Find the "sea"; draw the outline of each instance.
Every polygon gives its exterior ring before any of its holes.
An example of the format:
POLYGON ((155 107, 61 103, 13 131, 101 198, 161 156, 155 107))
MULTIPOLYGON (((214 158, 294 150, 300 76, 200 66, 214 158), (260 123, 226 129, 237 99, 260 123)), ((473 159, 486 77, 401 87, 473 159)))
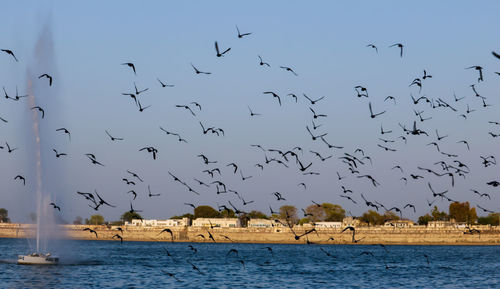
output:
POLYGON ((60 258, 60 265, 20 265, 16 264, 17 254, 31 254, 30 242, 24 239, 0 239, 0 288, 500 288, 500 246, 418 246, 376 245, 256 244, 212 243, 121 242, 117 241, 79 241, 73 240, 57 241, 53 254, 60 258))

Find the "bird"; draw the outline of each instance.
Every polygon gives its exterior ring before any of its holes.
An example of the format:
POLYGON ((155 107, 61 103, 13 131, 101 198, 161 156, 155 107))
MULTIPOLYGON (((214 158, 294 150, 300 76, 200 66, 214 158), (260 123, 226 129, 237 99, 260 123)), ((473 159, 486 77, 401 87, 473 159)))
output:
POLYGON ((372 110, 371 102, 369 102, 370 117, 373 119, 374 118, 377 116, 378 116, 385 113, 387 111, 383 111, 379 113, 374 114, 372 110))
POLYGON ((135 185, 135 182, 131 181, 127 180, 129 179, 123 178, 122 180, 128 185, 135 185))
POLYGON ((18 61, 18 60, 12 50, 6 49, 0 49, 1 51, 6 53, 12 56, 17 63, 18 61))
POLYGON ((36 106, 31 108, 32 110, 35 109, 42 113, 42 119, 44 118, 45 112, 40 106, 36 106))
POLYGON ((129 67, 130 67, 133 71, 136 76, 136 69, 134 64, 130 62, 125 62, 127 63, 122 63, 122 65, 125 65, 129 67))
POLYGON ((191 62, 191 65, 195 71, 196 74, 204 74, 208 75, 212 73, 210 72, 206 72, 198 70, 191 62))
POLYGON ((109 138, 110 136, 111 141, 121 141, 125 139, 122 138, 114 137, 107 131, 109 130, 105 130, 105 132, 108 136, 109 138))
POLYGON ((139 94, 144 92, 150 89, 148 88, 146 88, 142 90, 138 90, 135 82, 134 81, 135 95, 139 95, 139 94))
POLYGON ((56 129, 56 131, 61 131, 66 134, 68 135, 70 142, 71 140, 71 134, 69 130, 65 128, 58 128, 60 129, 56 129))
POLYGON ((403 55, 403 49, 404 45, 400 43, 397 43, 392 45, 388 46, 390 47, 394 47, 396 46, 400 48, 400 56, 402 59, 403 55))
POLYGON ((238 34, 238 38, 244 38, 242 37, 246 36, 253 34, 250 32, 244 33, 240 33, 238 26, 236 25, 237 32, 238 34))
POLYGON ((271 91, 265 91, 267 92, 263 92, 263 94, 270 94, 275 98, 277 98, 279 104, 281 107, 281 101, 280 96, 275 93, 271 91))
POLYGON ((126 193, 132 193, 133 197, 133 200, 135 200, 137 196, 137 193, 133 190, 131 190, 126 193))
POLYGON ((93 154, 85 154, 89 159, 92 163, 93 164, 97 165, 104 166, 103 164, 97 161, 95 155, 93 154))
POLYGON ((472 67, 468 67, 464 69, 474 69, 478 71, 479 73, 478 82, 484 81, 483 80, 483 76, 482 69, 484 69, 480 66, 470 66, 472 67))
POLYGON ((159 83, 160 83, 163 88, 166 87, 173 87, 176 85, 168 84, 167 84, 163 82, 158 78, 157 79, 159 83))
POLYGON ((113 239, 117 238, 120 239, 120 243, 123 243, 123 237, 118 234, 116 234, 112 236, 112 240, 113 239))
POLYGON ((292 73, 296 76, 298 76, 298 75, 292 68, 284 66, 280 66, 280 68, 281 68, 292 73))
POLYGON ((14 151, 18 149, 19 148, 11 148, 9 144, 6 142, 6 146, 8 151, 8 153, 12 153, 14 151))
POLYGON ((156 194, 152 194, 150 187, 150 185, 148 185, 148 196, 150 197, 154 197, 162 195, 160 193, 156 194))
POLYGON ((310 98, 304 93, 303 92, 303 96, 310 101, 311 105, 317 104, 315 103, 325 98, 325 96, 323 96, 315 100, 313 100, 310 98))
POLYGON ((24 177, 20 175, 18 175, 14 177, 14 180, 17 180, 18 179, 22 181, 24 186, 26 183, 26 181, 24 177))
POLYGON ((98 233, 94 230, 90 228, 87 227, 82 230, 84 231, 89 231, 89 233, 94 233, 97 239, 98 237, 98 233))
POLYGON ((61 208, 54 203, 52 202, 48 205, 51 205, 53 208, 58 210, 61 211, 61 208))
POLYGON ((375 50, 378 55, 378 48, 373 44, 369 44, 365 46, 368 47, 375 49, 375 50))
POLYGON ((325 114, 316 114, 316 113, 310 106, 309 108, 310 110, 313 114, 313 118, 316 119, 320 117, 327 117, 327 115, 325 114))
POLYGON ((139 176, 139 175, 131 171, 127 170, 126 172, 130 174, 134 177, 137 178, 140 182, 144 182, 143 181, 139 176))
POLYGON ((216 55, 217 57, 221 57, 225 55, 224 54, 230 51, 231 49, 230 47, 225 50, 221 53, 220 53, 217 41, 215 41, 215 45, 216 55))
POLYGON ((175 242, 174 241, 173 231, 171 229, 167 228, 163 229, 159 234, 160 235, 164 232, 166 232, 170 234, 171 236, 171 242, 175 242))
POLYGON ((59 152, 55 149, 52 150, 55 152, 56 156, 56 158, 60 158, 62 156, 67 156, 67 154, 65 153, 57 153, 59 152))
POLYGON ((157 157, 158 150, 151 146, 149 147, 144 147, 138 150, 141 151, 147 151, 148 153, 152 153, 153 159, 156 160, 156 155, 157 157))
POLYGON ((251 117, 256 116, 258 116, 262 115, 258 113, 254 113, 250 107, 251 106, 247 106, 249 110, 250 114, 250 116, 253 116, 251 117))
POLYGON ((52 84, 53 79, 52 76, 49 75, 45 73, 46 74, 43 74, 38 77, 39 79, 43 77, 47 78, 49 81, 49 86, 53 85, 52 84))
POLYGON ((139 107, 139 111, 142 112, 146 109, 150 107, 152 106, 150 105, 144 107, 142 106, 140 101, 137 101, 139 107))
POLYGON ((270 66, 270 64, 266 62, 263 62, 263 61, 260 55, 258 55, 259 61, 260 61, 259 64, 260 66, 267 65, 269 68, 270 66))

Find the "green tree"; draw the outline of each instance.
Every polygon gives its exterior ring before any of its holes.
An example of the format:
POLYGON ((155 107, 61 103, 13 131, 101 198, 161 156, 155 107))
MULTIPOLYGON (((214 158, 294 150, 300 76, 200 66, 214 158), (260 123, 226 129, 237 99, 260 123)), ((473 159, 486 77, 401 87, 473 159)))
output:
POLYGON ((218 218, 219 216, 219 212, 210 206, 206 205, 201 205, 203 206, 199 206, 194 209, 194 218, 218 218))
POLYGON ((438 207, 436 206, 435 205, 431 212, 432 220, 435 221, 448 221, 449 219, 448 213, 447 215, 446 212, 442 211, 439 211, 438 207))
POLYGON ((328 203, 323 203, 322 206, 325 212, 326 216, 324 220, 326 221, 330 221, 337 222, 342 221, 345 217, 345 211, 340 205, 328 203))
POLYGON ((315 204, 310 204, 305 210, 308 215, 307 218, 309 222, 317 222, 322 221, 326 218, 326 214, 324 208, 315 204))
POLYGON ((123 222, 129 222, 129 224, 132 220, 133 219, 143 219, 143 217, 139 214, 136 212, 131 213, 129 210, 121 215, 120 220, 123 222))
POLYGON ((10 223, 10 218, 8 216, 8 210, 4 208, 0 208, 0 223, 10 223))
POLYGON ((86 220, 86 223, 90 225, 101 225, 105 223, 104 217, 102 215, 96 214, 91 216, 90 219, 86 220))
POLYGON ((194 215, 190 213, 185 213, 187 214, 184 214, 180 216, 172 216, 171 219, 179 219, 188 218, 192 220, 193 218, 194 220, 194 215))
POLYGON ((400 220, 400 216, 394 212, 392 211, 386 211, 383 216, 384 219, 382 224, 388 221, 400 220))
POLYGON ((423 216, 420 216, 418 219, 418 224, 421 225, 427 225, 431 220, 432 222, 433 218, 431 215, 427 214, 423 216))
POLYGON ((263 212, 255 210, 251 210, 247 215, 250 219, 269 219, 269 217, 265 214, 263 212))
POLYGON ((279 217, 282 219, 286 219, 290 222, 294 224, 296 224, 297 223, 299 219, 297 213, 297 209, 295 206, 289 205, 284 205, 279 208, 279 217))
POLYGON ((378 212, 371 210, 370 210, 366 212, 360 217, 361 221, 362 221, 371 225, 380 225, 384 224, 384 216, 379 214, 378 212))
POLYGON ((236 218, 236 214, 235 213, 232 209, 227 209, 229 210, 224 210, 220 212, 219 213, 218 217, 221 218, 236 218))
POLYGON ((477 216, 475 208, 470 208, 470 206, 469 202, 465 202, 461 203, 457 202, 454 202, 449 205, 449 216, 454 219, 458 222, 465 222, 468 224, 475 223, 477 219, 477 216))
POLYGON ((491 213, 487 216, 478 218, 477 222, 482 225, 486 225, 499 226, 500 218, 500 213, 491 213))

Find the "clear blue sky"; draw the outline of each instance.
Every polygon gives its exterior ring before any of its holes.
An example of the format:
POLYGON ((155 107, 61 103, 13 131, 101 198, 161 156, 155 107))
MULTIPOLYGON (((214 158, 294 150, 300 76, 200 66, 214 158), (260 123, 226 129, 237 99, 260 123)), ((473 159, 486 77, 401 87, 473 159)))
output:
MULTIPOLYGON (((95 188, 109 202, 119 207, 99 210, 108 220, 115 220, 129 208, 130 188, 120 180, 129 177, 125 170, 137 171, 145 180, 134 188, 139 194, 133 205, 147 218, 165 218, 190 211, 183 203, 216 205, 231 202, 246 211, 257 209, 269 214, 268 205, 277 210, 281 204, 270 194, 280 191, 289 203, 303 209, 313 201, 339 204, 356 216, 369 209, 362 203, 361 193, 390 207, 414 203, 418 211, 404 210, 404 216, 413 219, 429 211, 425 199, 433 199, 426 182, 439 191, 449 189, 448 197, 499 211, 499 191, 485 183, 500 178, 497 166, 483 167, 479 155, 498 155, 499 139, 488 135, 489 131, 500 133, 500 126, 490 125, 487 121, 500 121, 498 100, 500 61, 492 57, 491 50, 500 51, 498 11, 500 4, 494 1, 471 2, 459 1, 384 2, 364 1, 335 2, 331 1, 254 1, 247 3, 232 1, 146 1, 88 1, 84 3, 69 1, 12 1, 4 4, 0 22, 0 48, 13 50, 20 62, 0 53, 0 84, 13 96, 17 85, 21 95, 27 92, 30 70, 37 103, 47 111, 41 127, 44 190, 62 207, 61 217, 70 222, 77 216, 87 217, 95 213, 75 191, 93 192, 95 188), (418 170, 417 166, 439 169, 434 163, 441 160, 453 161, 426 144, 436 140, 434 129, 449 137, 438 143, 442 151, 460 155, 457 159, 468 165, 471 171, 465 179, 455 175, 456 186, 451 187, 448 178, 438 178, 418 170), (303 163, 313 162, 310 171, 319 172, 320 176, 303 176, 292 160, 288 169, 272 163, 262 171, 253 165, 264 162, 264 154, 249 144, 286 150, 299 146, 305 150, 299 156, 303 163), (352 175, 338 158, 345 152, 351 153, 361 147, 374 163, 360 168, 361 174, 372 174, 382 184, 375 188, 366 180, 352 175), (312 107, 329 117, 317 121, 330 143, 343 146, 343 150, 330 150, 321 141, 312 141, 305 126, 311 127, 312 114, 303 93, 313 98, 326 97, 312 107), (398 122, 410 127, 415 119, 414 108, 433 119, 418 124, 429 136, 409 136, 406 146, 398 137, 403 134, 398 122), (209 182, 219 180, 254 202, 244 207, 234 194, 217 195, 215 187, 198 187, 193 177, 209 182), (412 104, 409 95, 442 98, 460 110, 432 109, 426 103, 412 104), (143 105, 153 105, 140 113, 132 99, 121 94, 134 91, 134 81, 139 88, 150 88, 138 97, 143 105), (201 134, 200 122, 225 129, 225 137, 201 134), (168 176, 168 170, 200 192, 201 197, 190 193, 168 176), (174 105, 199 102, 203 109, 194 116, 174 105), (245 174, 254 176, 244 182, 225 165, 235 161, 245 174), (397 140, 391 146, 398 152, 386 152, 377 146, 379 137, 397 140), (424 81, 422 92, 410 84, 415 77, 422 77, 424 68, 433 77, 424 81), (159 126, 181 134, 189 143, 182 143, 160 131, 159 126), (220 166, 223 176, 212 179, 201 170, 220 166), (357 85, 368 87, 370 98, 358 98, 353 89, 357 85), (485 109, 470 87, 472 83, 492 106, 485 109), (340 197, 342 185, 354 191, 352 197, 358 205, 340 197), (232 47, 225 57, 216 58, 214 47, 215 39, 221 48, 232 47), (484 69, 484 82, 477 83, 477 71, 464 68, 480 64, 484 69), (158 160, 138 149, 152 145, 159 150, 158 160), (91 165, 84 153, 94 153, 105 167, 91 165), (54 85, 48 89, 46 80, 35 78, 44 72, 54 76, 54 85), (207 167, 197 156, 200 152, 219 163, 207 167), (368 101, 376 111, 388 111, 375 119, 369 118, 368 101), (282 107, 271 96, 261 93, 272 90, 281 96, 282 107), (72 133, 72 141, 54 129, 67 127, 72 133), (322 163, 309 150, 333 157, 322 163), (475 196, 469 189, 491 194, 491 200, 475 196), (111 143, 104 130, 126 140, 111 143), (235 25, 251 35, 238 40, 235 25), (136 65, 137 75, 121 64, 131 61, 136 65), (195 75, 190 63, 212 75, 195 75), (403 59, 396 47, 388 48, 395 43, 405 44, 403 59), (172 88, 161 88, 156 78, 176 85, 172 88), (161 197, 147 198, 147 184, 161 197), (259 66, 258 54, 271 64, 270 68, 259 66), (67 158, 56 159, 53 148, 68 154, 67 158), (280 69, 280 65, 293 67, 298 76, 280 69), (467 104, 476 111, 468 114, 466 120, 459 116, 467 110, 467 104), (247 106, 263 116, 250 118, 247 106), (389 94, 397 98, 397 105, 384 100, 389 94), (404 168, 404 175, 390 168, 398 164, 404 168), (465 139, 470 143, 470 151, 457 142, 465 139), (393 133, 381 137, 380 125, 393 133), (409 174, 424 175, 424 180, 412 180, 409 174), (336 177, 337 171, 348 177, 340 182, 336 177), (378 53, 365 46, 370 43, 377 45, 378 53), (288 93, 299 95, 299 102, 295 103, 288 93), (307 183, 307 191, 296 185, 301 182, 307 183), (455 103, 453 93, 465 99, 455 103), (408 186, 399 179, 408 177, 408 186)), ((34 208, 34 148, 30 106, 25 99, 15 102, 1 97, 0 116, 9 120, 7 124, 0 122, 0 140, 20 149, 10 153, 0 149, 0 207, 6 207, 14 221, 26 221, 34 208), (28 179, 25 187, 12 179, 19 173, 28 179)), ((447 210, 448 202, 437 200, 436 205, 447 210)))

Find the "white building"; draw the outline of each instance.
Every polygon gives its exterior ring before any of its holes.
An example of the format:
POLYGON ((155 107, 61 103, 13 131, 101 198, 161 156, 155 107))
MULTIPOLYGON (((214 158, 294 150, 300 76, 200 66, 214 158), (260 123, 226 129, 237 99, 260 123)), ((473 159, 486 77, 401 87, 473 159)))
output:
POLYGON ((134 219, 129 223, 130 222, 125 222, 125 226, 131 226, 152 227, 183 227, 190 226, 191 222, 189 218, 184 218, 182 219, 174 219, 160 220, 152 219, 148 220, 144 219, 134 219))
POLYGON ((194 220, 193 219, 192 226, 197 227, 220 227, 222 228, 241 227, 240 219, 236 218, 198 218, 194 220))
POLYGON ((279 220, 259 219, 250 219, 247 224, 247 227, 258 228, 278 227, 284 227, 286 223, 286 222, 284 219, 283 221, 279 220))
POLYGON ((320 228, 342 228, 342 222, 316 222, 314 223, 315 227, 320 228))

